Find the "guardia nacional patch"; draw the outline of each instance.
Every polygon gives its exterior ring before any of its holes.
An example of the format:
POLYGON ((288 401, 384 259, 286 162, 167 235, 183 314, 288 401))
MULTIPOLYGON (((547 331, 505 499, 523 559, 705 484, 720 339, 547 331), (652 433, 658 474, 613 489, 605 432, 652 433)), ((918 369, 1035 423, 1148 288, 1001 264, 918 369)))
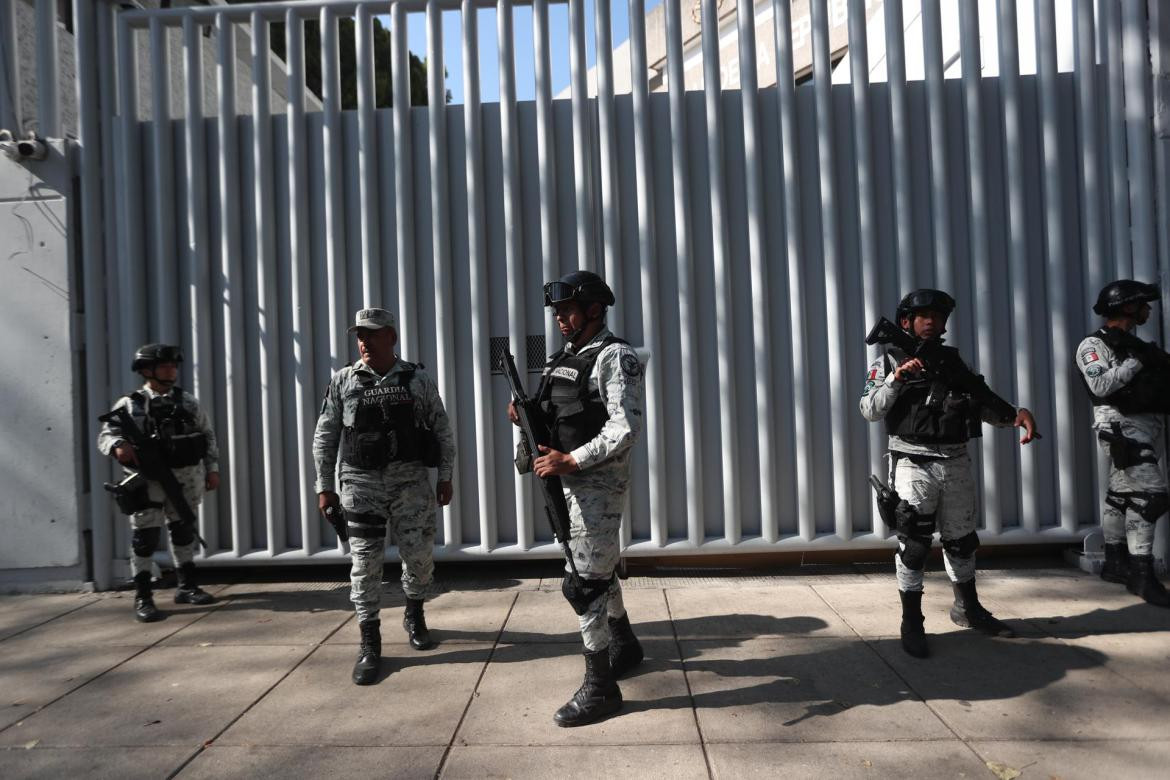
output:
POLYGON ((1099 365, 1093 365, 1086 369, 1085 373, 1089 377, 1094 378, 1101 375, 1105 370, 1103 366, 1099 365))
POLYGON ((624 373, 631 377, 638 377, 641 373, 641 366, 636 356, 628 353, 621 356, 620 363, 624 373))

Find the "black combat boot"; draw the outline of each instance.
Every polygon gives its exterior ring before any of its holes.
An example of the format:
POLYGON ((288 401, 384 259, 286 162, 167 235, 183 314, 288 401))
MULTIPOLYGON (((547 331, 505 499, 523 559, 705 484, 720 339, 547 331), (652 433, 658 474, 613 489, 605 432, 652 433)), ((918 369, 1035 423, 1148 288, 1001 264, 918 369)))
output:
POLYGON ((596 721, 619 710, 622 705, 622 696, 611 671, 609 657, 609 648, 584 653, 586 669, 583 683, 571 699, 554 714, 554 721, 558 726, 569 727, 585 725, 596 721))
POLYGON ((900 629, 901 643, 905 652, 916 658, 925 658, 929 656, 929 650, 924 629, 924 617, 921 610, 923 591, 899 591, 902 608, 902 617, 900 629))
POLYGON ((164 615, 160 612, 154 604, 151 587, 151 572, 148 570, 137 573, 133 579, 136 591, 134 606, 135 617, 140 622, 156 622, 164 619, 164 615))
POLYGON ((1151 605, 1163 607, 1170 607, 1170 596, 1155 574, 1153 555, 1131 555, 1129 559, 1129 574, 1126 586, 1128 591, 1138 596, 1151 605))
POLYGON ((177 586, 173 600, 177 604, 184 604, 207 605, 215 602, 215 597, 199 588, 196 582, 195 565, 192 561, 179 565, 177 572, 177 586))
POLYGON ((644 657, 643 649, 632 630, 627 612, 620 618, 608 618, 608 622, 611 633, 611 643, 609 647, 609 662, 613 679, 619 679, 628 671, 640 664, 644 657))
POLYGON ((376 682, 379 670, 381 649, 380 620, 375 618, 359 622, 359 627, 361 634, 361 644, 358 657, 353 670, 353 682, 358 685, 370 685, 376 682))
POLYGON ((403 626, 409 637, 410 645, 416 650, 426 650, 433 646, 425 620, 423 609, 424 600, 407 597, 403 622, 403 626))
POLYGON ((1120 543, 1108 543, 1104 544, 1105 560, 1100 575, 1101 579, 1111 583, 1127 584, 1129 577, 1129 561, 1128 546, 1124 541, 1120 543))
POLYGON ((950 611, 951 620, 957 625, 972 628, 991 636, 1014 637, 1015 633, 1011 627, 996 618, 978 601, 975 578, 963 583, 953 583, 955 601, 950 611))

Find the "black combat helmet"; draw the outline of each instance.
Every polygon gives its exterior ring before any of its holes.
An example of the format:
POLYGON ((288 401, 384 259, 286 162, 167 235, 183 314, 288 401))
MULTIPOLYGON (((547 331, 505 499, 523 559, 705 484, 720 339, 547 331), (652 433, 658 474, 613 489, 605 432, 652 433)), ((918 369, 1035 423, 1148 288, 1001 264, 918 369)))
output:
POLYGON ((612 291, 602 278, 593 272, 577 270, 564 275, 559 280, 547 283, 544 287, 545 307, 551 307, 558 303, 571 300, 584 304, 598 302, 608 307, 614 305, 615 297, 612 291))
POLYGON ((1122 279, 1111 282, 1101 290, 1093 309, 1096 314, 1104 317, 1114 315, 1124 306, 1131 303, 1153 302, 1160 299, 1160 292, 1155 285, 1128 279, 1122 279))
POLYGON ((180 347, 159 343, 144 344, 136 350, 132 364, 131 370, 137 372, 146 367, 152 367, 159 363, 166 362, 180 363, 184 361, 180 347))
POLYGON ((956 305, 954 300, 948 293, 934 289, 924 288, 915 290, 909 293, 899 302, 896 312, 896 318, 899 325, 904 317, 908 317, 920 311, 927 310, 937 311, 947 317, 952 313, 956 305))

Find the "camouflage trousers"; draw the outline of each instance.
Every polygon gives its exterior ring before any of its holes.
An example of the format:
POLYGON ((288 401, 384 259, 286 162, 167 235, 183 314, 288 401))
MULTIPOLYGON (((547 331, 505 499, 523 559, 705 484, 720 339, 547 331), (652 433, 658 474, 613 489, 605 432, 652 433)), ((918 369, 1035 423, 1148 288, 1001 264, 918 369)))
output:
MULTIPOLYGON (((615 574, 621 555, 620 529, 622 512, 627 493, 628 479, 612 479, 600 474, 587 477, 563 477, 571 519, 569 547, 579 574, 585 580, 611 579, 609 587, 590 603, 578 619, 585 650, 594 651, 608 647, 611 640, 608 618, 619 618, 626 613, 620 583, 615 574)), ((566 575, 571 571, 566 561, 566 575)))
POLYGON ((359 622, 379 616, 386 540, 388 536, 397 544, 401 561, 401 582, 406 597, 422 599, 433 578, 433 546, 435 535, 435 498, 425 469, 421 467, 395 471, 392 467, 382 472, 366 472, 360 475, 343 474, 341 482, 341 500, 347 523, 351 556, 351 599, 359 622))
MULTIPOLYGON (((1167 482, 1164 469, 1165 463, 1160 431, 1147 431, 1142 427, 1122 421, 1119 432, 1134 445, 1134 451, 1142 457, 1157 461, 1137 463, 1124 468, 1118 468, 1110 461, 1107 489, 1102 508, 1102 528, 1105 542, 1112 544, 1126 543, 1131 555, 1152 555, 1156 521, 1167 509, 1167 482)), ((1110 445, 1099 440, 1101 446, 1108 454, 1110 445)))
MULTIPOLYGON (((976 531, 976 488, 970 456, 965 453, 955 457, 915 463, 905 456, 897 457, 892 482, 897 494, 921 514, 935 513, 935 526, 944 544, 944 560, 947 573, 952 582, 965 582, 974 578, 976 571, 975 554, 961 555, 952 551, 946 543, 960 539, 976 531)), ((901 553, 905 545, 899 541, 899 554, 895 554, 896 572, 899 590, 908 592, 921 591, 923 587, 923 572, 911 569, 903 563, 901 553)))
MULTIPOLYGON (((139 512, 131 516, 131 528, 137 530, 161 528, 179 520, 179 514, 168 499, 160 483, 149 480, 147 484, 149 501, 164 505, 139 512)), ((202 463, 191 466, 174 469, 174 474, 182 489, 184 497, 193 512, 197 512, 205 491, 205 471, 202 463)), ((176 568, 193 560, 199 543, 193 540, 186 544, 174 544, 173 533, 168 533, 168 544, 176 568)), ((130 565, 132 576, 151 569, 151 557, 137 555, 131 546, 130 565)))

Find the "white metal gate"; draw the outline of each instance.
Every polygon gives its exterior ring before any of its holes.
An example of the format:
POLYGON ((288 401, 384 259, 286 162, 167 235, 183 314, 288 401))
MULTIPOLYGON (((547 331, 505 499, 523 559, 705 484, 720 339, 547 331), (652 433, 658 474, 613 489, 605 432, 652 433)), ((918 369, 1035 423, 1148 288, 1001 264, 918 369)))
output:
MULTIPOLYGON (((355 356, 344 331, 354 308, 377 304, 398 311, 403 357, 425 363, 436 377, 459 436, 455 501, 440 514, 439 558, 556 555, 528 482, 513 473, 505 382, 493 372, 493 352, 503 343, 537 367, 555 332, 541 307, 541 282, 578 266, 602 271, 617 293, 613 329, 648 351, 647 416, 625 530, 630 555, 869 547, 891 543, 871 507, 865 476, 877 467, 884 437, 856 413, 868 326, 911 287, 937 285, 956 293, 952 339, 1003 394, 1035 410, 1046 438, 1021 451, 1009 433, 990 432, 979 446, 986 542, 1069 540, 1096 523, 1096 456, 1070 353, 1093 320, 1088 306, 1100 285, 1114 276, 1158 277, 1166 258, 1156 237, 1146 3, 1075 0, 1076 70, 1058 73, 1054 0, 1035 3, 1037 73, 1020 75, 1015 1, 997 2, 998 77, 980 74, 979 4, 959 1, 962 78, 944 78, 939 5, 922 3, 924 81, 907 81, 902 2, 883 5, 888 82, 869 83, 864 0, 811 0, 812 80, 794 83, 791 5, 785 0, 758 4, 773 17, 772 35, 756 41, 756 9, 745 1, 736 10, 741 89, 720 90, 718 3, 701 2, 704 90, 684 92, 682 28, 691 3, 665 2, 666 93, 649 93, 643 1, 628 2, 632 93, 614 96, 609 2, 595 2, 597 98, 587 97, 585 2, 568 1, 572 100, 552 100, 549 2, 533 0, 536 100, 517 102, 511 1, 315 1, 160 10, 122 10, 112 3, 77 3, 88 411, 91 420, 133 382, 127 363, 134 346, 148 340, 178 341, 189 355, 183 378, 213 413, 221 443, 224 486, 201 512, 209 562, 337 561, 344 553, 315 511, 310 443, 316 410, 330 373, 355 356), (410 13, 426 14, 429 106, 409 107, 405 21, 410 13), (443 9, 461 12, 465 102, 444 106, 442 19, 443 9), (393 108, 375 109, 371 18, 386 13, 393 36, 393 108), (496 10, 500 102, 480 103, 479 21, 487 5, 496 10), (337 19, 357 20, 358 109, 340 109, 337 19), (306 110, 303 22, 320 21, 323 85, 320 110, 306 110), (830 15, 847 12, 851 83, 831 84, 830 15), (772 47, 776 87, 757 87, 756 47, 772 47), (268 51, 271 24, 284 23, 287 64, 268 51), (274 71, 291 98, 273 100, 274 71)), ((92 497, 96 580, 104 585, 126 545, 122 525, 98 490, 92 497)), ((91 485, 109 477, 107 462, 92 458, 91 485)))

